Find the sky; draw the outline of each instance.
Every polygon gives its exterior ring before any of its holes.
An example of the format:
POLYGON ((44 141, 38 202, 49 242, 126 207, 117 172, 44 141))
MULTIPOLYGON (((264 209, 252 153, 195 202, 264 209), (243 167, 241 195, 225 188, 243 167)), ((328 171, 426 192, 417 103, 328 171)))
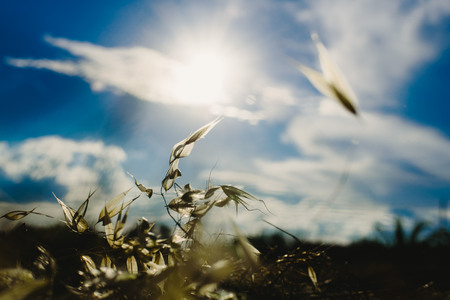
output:
MULTIPOLYGON (((172 1, 23 1, 9 1, 0 12, 0 214, 19 209, 31 209, 62 218, 62 211, 52 193, 76 209, 93 189, 97 189, 90 210, 92 221, 108 199, 134 186, 131 174, 156 192, 150 200, 142 196, 132 204, 130 214, 134 219, 143 216, 152 221, 170 222, 159 193, 162 180, 167 172, 171 147, 200 127, 220 116, 225 117, 205 138, 197 142, 191 155, 179 162, 183 176, 176 181, 182 186, 189 183, 198 188, 206 188, 209 181, 216 185, 233 184, 265 201, 269 211, 226 210, 215 209, 205 221, 212 232, 228 225, 231 217, 248 235, 274 230, 265 220, 302 238, 344 244, 373 234, 376 223, 389 229, 398 215, 407 227, 424 219, 434 226, 439 225, 439 202, 444 203, 450 196, 450 111, 448 82, 450 78, 450 3, 446 0, 371 1, 327 0, 305 1, 254 0, 172 1), (336 65, 340 68, 356 95, 359 116, 355 117, 335 101, 322 95, 297 68, 299 64, 320 71, 320 62, 311 33, 317 33, 336 65)), ((22 220, 32 224, 51 224, 51 219, 31 215, 22 220)), ((4 229, 13 226, 10 221, 2 219, 0 224, 4 229)), ((129 196, 139 193, 134 187, 129 196)))

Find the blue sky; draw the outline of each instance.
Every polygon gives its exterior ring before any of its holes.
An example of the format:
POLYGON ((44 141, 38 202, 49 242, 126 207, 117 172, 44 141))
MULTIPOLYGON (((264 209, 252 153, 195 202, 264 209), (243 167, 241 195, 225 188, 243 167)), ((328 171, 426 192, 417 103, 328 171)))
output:
MULTIPOLYGON (((406 226, 423 219, 437 224, 439 199, 450 198, 450 110, 448 85, 450 64, 450 3, 445 0, 395 2, 331 0, 305 1, 218 1, 79 1, 23 1, 6 3, 0 14, 0 100, 0 210, 30 209, 38 205, 38 210, 62 216, 52 192, 73 207, 79 205, 93 188, 99 188, 92 207, 101 208, 108 199, 133 185, 128 172, 157 191, 168 167, 168 159, 172 146, 192 132, 220 115, 226 116, 179 166, 183 174, 178 182, 182 185, 189 182, 198 188, 205 187, 209 178, 216 184, 235 184, 264 199, 272 214, 240 211, 236 221, 249 234, 271 229, 262 218, 303 237, 341 243, 370 234, 376 222, 390 226, 397 214, 403 215, 406 226), (355 118, 334 101, 321 95, 296 68, 295 61, 319 70, 317 50, 309 35, 316 31, 335 62, 345 74, 357 97, 361 118, 355 118)), ((130 214, 154 220, 168 220, 160 196, 149 200, 142 198, 135 202, 130 214)), ((218 210, 208 222, 213 229, 227 222, 218 210)), ((28 222, 44 222, 32 215, 28 222)), ((3 220, 1 226, 12 226, 3 220)))

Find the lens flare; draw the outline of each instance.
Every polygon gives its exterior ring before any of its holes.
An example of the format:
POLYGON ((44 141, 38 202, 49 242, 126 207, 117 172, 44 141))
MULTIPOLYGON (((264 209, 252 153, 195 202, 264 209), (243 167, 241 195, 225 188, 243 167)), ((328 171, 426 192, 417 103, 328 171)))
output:
POLYGON ((232 63, 232 57, 225 55, 219 50, 212 48, 200 48, 187 53, 186 58, 181 64, 177 72, 174 89, 177 99, 188 104, 204 104, 221 103, 226 101, 226 87, 227 83, 230 79, 230 67, 232 63))

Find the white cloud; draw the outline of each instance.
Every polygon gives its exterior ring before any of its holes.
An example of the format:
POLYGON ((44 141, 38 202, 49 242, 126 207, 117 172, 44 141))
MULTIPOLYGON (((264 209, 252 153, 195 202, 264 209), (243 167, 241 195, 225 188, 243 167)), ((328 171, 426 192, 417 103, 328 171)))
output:
MULTIPOLYGON (((122 164, 126 158, 126 154, 121 148, 114 146, 108 146, 98 141, 77 141, 66 139, 56 136, 48 136, 37 138, 29 139, 15 145, 10 145, 6 142, 0 142, 0 169, 6 178, 18 183, 27 178, 33 181, 52 180, 59 186, 66 190, 64 195, 56 195, 69 205, 76 207, 87 197, 89 191, 98 188, 96 197, 108 199, 132 186, 130 180, 123 169, 122 164)), ((54 200, 52 195, 53 191, 48 190, 48 201, 54 200)), ((25 199, 30 203, 38 199, 25 199)), ((104 202, 98 202, 98 206, 102 206, 104 202)))
MULTIPOLYGON (((263 135, 273 135, 269 140, 274 143, 283 142, 294 147, 299 154, 272 160, 270 150, 261 147, 261 152, 234 156, 243 172, 225 169, 213 171, 213 180, 227 183, 242 184, 259 192, 275 215, 266 218, 282 228, 294 230, 300 228, 308 233, 310 238, 323 237, 333 241, 344 242, 355 236, 361 236, 369 232, 376 221, 388 222, 393 216, 387 203, 380 200, 404 187, 448 186, 450 176, 447 170, 450 165, 450 141, 436 130, 398 117, 375 112, 382 107, 398 105, 402 100, 392 96, 412 78, 414 71, 433 59, 439 51, 439 42, 428 40, 423 31, 425 26, 434 24, 450 14, 450 3, 446 0, 411 2, 410 8, 389 0, 373 1, 316 0, 301 9, 292 9, 292 2, 284 2, 297 19, 298 24, 273 23, 273 32, 267 32, 267 42, 281 47, 287 44, 273 42, 270 37, 288 32, 284 39, 297 40, 302 54, 317 55, 312 40, 303 41, 291 33, 302 26, 317 30, 331 55, 342 69, 357 93, 362 110, 362 120, 356 120, 330 100, 303 98, 308 91, 304 86, 297 86, 302 76, 299 72, 291 83, 276 75, 293 76, 285 68, 294 68, 279 57, 266 55, 274 60, 266 63, 277 69, 273 73, 265 74, 252 73, 254 77, 241 83, 240 96, 249 101, 244 105, 214 105, 214 113, 255 123, 264 120, 283 123, 281 138, 279 128, 263 135), (350 176, 335 202, 327 202, 346 167, 350 167, 350 176), (299 199, 295 204, 279 201, 285 197, 299 199), (356 140, 359 146, 354 146, 351 140, 356 140)), ((142 100, 167 104, 181 102, 177 95, 173 95, 173 81, 180 63, 170 56, 148 48, 110 48, 62 39, 46 38, 50 44, 67 50, 77 58, 64 61, 40 59, 8 59, 13 66, 41 68, 73 76, 80 76, 90 83, 93 90, 111 89, 133 95, 142 100)), ((31 140, 18 146, 0 145, 0 168, 13 179, 19 180, 25 176, 35 178, 53 178, 68 189, 67 199, 80 202, 78 189, 90 182, 99 183, 99 174, 109 173, 108 182, 122 182, 124 175, 120 165, 125 158, 121 150, 90 142, 82 147, 77 143, 68 145, 68 141, 59 141, 62 149, 74 148, 80 157, 93 156, 98 163, 91 169, 84 163, 74 163, 76 155, 71 151, 49 151, 37 141, 31 140), (106 148, 112 157, 108 160, 99 158, 106 148), (46 150, 32 154, 41 147, 46 150), (118 168, 109 168, 110 163, 118 168)), ((271 1, 253 1, 248 5, 233 0, 229 13, 237 20, 259 17, 270 22, 280 17, 278 10, 287 7, 271 1), (256 9, 252 12, 251 5, 262 6, 260 10, 256 9)), ((252 232, 260 231, 259 215, 243 212, 238 219, 252 232)), ((241 152, 248 148, 249 140, 236 142, 241 152)), ((145 201, 137 205, 145 209, 145 201)), ((203 178, 208 178, 209 168, 203 178)))
MULTIPOLYGON (((62 38, 55 38, 47 36, 46 41, 51 45, 67 50, 76 59, 61 60, 8 58, 6 62, 13 66, 23 68, 27 67, 51 70, 65 75, 81 77, 90 84, 93 91, 103 91, 107 90, 119 93, 127 93, 141 100, 158 103, 194 106, 206 106, 213 113, 256 123, 265 118, 268 111, 263 111, 257 106, 247 109, 241 107, 245 102, 245 98, 255 86, 259 89, 260 79, 253 77, 256 70, 251 70, 248 62, 244 62, 246 54, 234 50, 228 45, 222 45, 217 41, 209 39, 201 41, 185 41, 178 46, 174 41, 174 48, 182 48, 176 53, 163 53, 153 49, 142 47, 105 47, 85 42, 74 41, 62 38)), ((267 97, 261 96, 265 102, 267 97)))
MULTIPOLYGON (((45 136, 38 138, 31 138, 16 144, 10 144, 4 141, 0 143, 0 174, 6 179, 19 184, 25 179, 29 179, 35 182, 45 184, 44 180, 51 180, 65 191, 61 194, 56 193, 57 197, 76 210, 86 198, 90 191, 97 190, 90 201, 86 219, 93 225, 97 221, 98 215, 105 203, 126 190, 133 188, 127 195, 126 199, 142 195, 131 206, 128 225, 133 227, 135 218, 145 217, 151 221, 171 223, 165 211, 163 200, 154 195, 150 200, 139 192, 130 176, 127 175, 123 167, 126 157, 124 150, 116 146, 109 146, 100 141, 78 141, 67 139, 57 136, 45 136)), ((36 194, 37 198, 15 199, 0 189, 0 216, 10 211, 19 210, 30 210, 36 207, 36 212, 46 214, 62 220, 64 219, 61 208, 52 194, 52 190, 48 190, 46 195, 36 194), (46 197, 47 201, 41 201, 42 197, 46 197)), ((58 220, 32 214, 27 217, 22 221, 40 226, 54 224, 58 220)), ((0 224, 2 228, 14 227, 17 222, 1 219, 0 224)), ((160 188, 149 184, 144 180, 139 179, 140 183, 144 183, 156 191, 160 188)))
POLYGON ((428 185, 428 181, 450 182, 450 177, 445 166, 450 166, 450 141, 434 129, 421 126, 394 116, 378 114, 365 114, 362 121, 344 116, 321 118, 317 116, 300 116, 290 123, 283 138, 285 142, 292 143, 297 149, 300 156, 277 160, 253 159, 251 168, 252 172, 242 173, 227 171, 215 171, 215 177, 222 180, 230 180, 248 185, 252 185, 265 192, 279 194, 289 191, 302 196, 324 195, 323 185, 328 186, 338 178, 345 168, 346 163, 351 163, 351 177, 360 185, 370 186, 374 193, 381 196, 400 184, 428 185), (419 171, 408 171, 408 167, 419 171), (356 139, 357 145, 352 144, 356 139))
POLYGON ((91 84, 92 90, 99 91, 107 89, 128 93, 140 99, 149 101, 169 104, 177 102, 171 90, 175 80, 177 70, 181 64, 154 50, 142 47, 126 48, 108 48, 85 42, 80 42, 59 38, 46 37, 46 41, 52 45, 66 50, 78 57, 78 61, 68 60, 63 61, 44 59, 8 59, 8 63, 17 67, 30 67, 50 70, 68 75, 81 77, 91 84))
MULTIPOLYGON (((400 207, 388 196, 397 193, 402 193, 402 189, 417 189, 426 188, 432 185, 436 188, 446 188, 450 182, 448 170, 450 163, 450 141, 436 130, 406 121, 398 117, 379 114, 364 114, 361 120, 338 114, 321 118, 317 116, 300 116, 292 120, 285 132, 284 141, 293 144, 298 150, 299 156, 276 160, 256 158, 249 163, 249 172, 237 172, 229 170, 216 170, 213 175, 215 181, 228 182, 243 185, 258 192, 263 199, 268 199, 263 195, 274 195, 275 199, 267 200, 267 205, 275 214, 267 219, 285 229, 302 229, 307 233, 309 238, 322 238, 329 241, 347 242, 353 237, 361 237, 371 232, 376 222, 388 223, 395 217, 390 207, 400 207), (287 197, 299 200, 296 204, 284 203, 276 199, 287 197), (348 181, 344 179, 348 170, 348 181), (354 140, 359 141, 355 146, 354 140)), ((244 223, 244 227, 256 229, 254 219, 244 223)), ((428 209, 432 209, 435 203, 430 203, 428 209)))

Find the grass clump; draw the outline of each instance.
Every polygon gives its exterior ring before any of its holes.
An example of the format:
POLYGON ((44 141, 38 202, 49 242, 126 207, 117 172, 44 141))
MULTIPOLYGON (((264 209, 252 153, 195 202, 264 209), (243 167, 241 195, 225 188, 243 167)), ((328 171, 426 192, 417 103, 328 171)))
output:
MULTIPOLYGON (((82 299, 231 299, 237 298, 235 291, 225 289, 222 284, 234 276, 242 278, 251 277, 260 270, 259 251, 251 245, 235 225, 235 236, 231 239, 218 238, 213 241, 206 241, 202 237, 202 219, 214 207, 222 208, 234 202, 237 210, 240 205, 249 210, 252 201, 263 201, 236 187, 225 185, 214 186, 210 184, 206 190, 196 189, 189 184, 180 187, 175 180, 182 175, 178 167, 179 160, 190 154, 196 141, 204 137, 221 119, 216 119, 193 133, 173 147, 169 162, 169 169, 161 185, 161 195, 168 213, 175 223, 171 235, 163 236, 155 231, 155 224, 142 217, 133 231, 126 234, 124 230, 131 204, 138 198, 126 199, 131 187, 107 202, 99 214, 97 222, 103 229, 97 230, 92 228, 84 218, 95 191, 91 192, 79 208, 74 209, 55 196, 63 211, 65 228, 57 227, 48 230, 40 229, 38 234, 24 224, 3 238, 9 249, 20 249, 20 253, 13 255, 15 261, 20 261, 21 266, 5 265, 1 278, 0 299, 24 299, 28 297, 82 299), (176 196, 169 201, 165 194, 171 190, 176 196)), ((21 220, 31 214, 35 214, 52 217, 32 210, 28 211, 14 211, 1 216, 12 221, 21 220)), ((136 188, 150 199, 154 191, 141 184, 133 177, 136 188)))
MULTIPOLYGON (((234 234, 231 238, 222 236, 208 240, 203 237, 203 219, 214 208, 222 208, 234 203, 237 213, 239 206, 251 211, 253 203, 264 202, 243 190, 231 185, 210 185, 205 189, 198 189, 188 184, 181 186, 176 181, 182 174, 179 168, 179 160, 190 155, 196 142, 205 136, 221 121, 217 118, 174 145, 169 158, 169 168, 161 183, 159 194, 174 225, 172 229, 153 223, 142 217, 132 231, 124 232, 129 211, 137 197, 129 199, 128 195, 132 188, 139 190, 141 196, 151 198, 157 193, 142 184, 132 175, 135 185, 107 202, 98 215, 97 223, 102 227, 98 230, 84 219, 95 192, 90 192, 84 202, 76 210, 54 195, 64 214, 63 224, 49 228, 29 227, 23 224, 8 232, 0 232, 0 300, 41 299, 278 299, 378 299, 402 296, 380 286, 368 284, 361 277, 364 272, 359 263, 369 260, 378 266, 386 266, 388 271, 399 271, 391 265, 383 265, 378 259, 382 253, 384 264, 391 257, 403 263, 406 256, 397 257, 399 250, 415 254, 417 237, 423 226, 414 231, 407 244, 399 222, 396 236, 402 247, 390 249, 379 243, 365 244, 361 243, 344 251, 338 247, 329 248, 322 245, 307 244, 280 228, 273 226, 296 241, 290 248, 281 236, 273 236, 270 241, 260 238, 246 238, 233 222, 234 234), (370 258, 356 256, 363 252, 374 256, 370 258), (168 192, 175 196, 169 200, 168 192), (330 253, 338 258, 330 259, 330 253)), ((301 65, 299 68, 316 88, 324 94, 336 100, 353 115, 359 116, 356 98, 337 67, 332 62, 325 48, 316 35, 312 35, 318 50, 322 73, 301 65)), ((433 299, 450 295, 445 280, 437 282, 444 287, 436 291, 428 289, 432 284, 414 294, 408 293, 408 299, 419 299, 423 296, 433 299)), ((33 209, 26 211, 11 211, 0 217, 18 222, 31 214, 54 218, 33 209)), ((448 250, 448 231, 436 233, 430 240, 439 245, 438 251, 448 250)), ((430 260, 422 268, 436 269, 435 262, 430 260)), ((381 269, 376 268, 365 276, 378 283, 372 276, 381 269)), ((442 252, 436 252, 443 261, 448 261, 448 256, 441 256, 442 252)), ((408 291, 407 284, 402 287, 408 291)))

